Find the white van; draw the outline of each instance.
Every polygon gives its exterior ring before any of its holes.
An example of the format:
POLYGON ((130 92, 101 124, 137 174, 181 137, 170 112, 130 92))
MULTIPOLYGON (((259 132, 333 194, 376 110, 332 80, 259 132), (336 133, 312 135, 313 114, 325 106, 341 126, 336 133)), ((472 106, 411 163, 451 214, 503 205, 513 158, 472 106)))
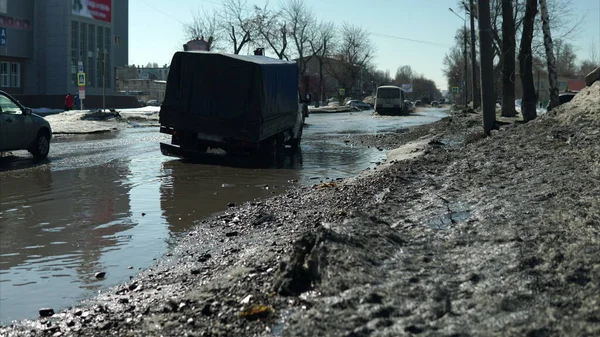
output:
POLYGON ((377 88, 377 92, 375 102, 375 111, 381 115, 398 115, 409 114, 406 105, 404 104, 405 98, 405 93, 400 87, 396 86, 389 86, 381 86, 377 88))

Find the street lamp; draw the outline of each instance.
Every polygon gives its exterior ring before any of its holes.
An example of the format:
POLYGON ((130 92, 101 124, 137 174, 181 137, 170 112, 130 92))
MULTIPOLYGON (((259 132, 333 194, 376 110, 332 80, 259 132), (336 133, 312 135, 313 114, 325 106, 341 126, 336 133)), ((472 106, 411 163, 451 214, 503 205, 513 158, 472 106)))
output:
POLYGON ((464 75, 463 79, 464 87, 464 99, 465 109, 467 106, 467 87, 468 89, 467 81, 468 73, 467 52, 467 33, 466 18, 464 18, 459 15, 451 8, 448 9, 464 22, 464 52, 463 50, 464 56, 464 75))

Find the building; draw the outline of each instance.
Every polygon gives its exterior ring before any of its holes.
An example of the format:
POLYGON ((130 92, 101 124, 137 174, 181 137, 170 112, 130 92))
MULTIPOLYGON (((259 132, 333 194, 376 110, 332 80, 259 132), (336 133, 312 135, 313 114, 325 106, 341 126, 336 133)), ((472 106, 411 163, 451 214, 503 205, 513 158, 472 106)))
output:
POLYGON ((118 93, 122 95, 135 96, 138 101, 147 102, 150 100, 157 100, 161 103, 164 99, 166 90, 166 80, 138 79, 117 79, 117 85, 118 93))
POLYGON ((106 95, 115 95, 115 68, 128 64, 128 0, 0 0, 0 88, 12 94, 27 96, 63 96, 67 93, 78 93, 77 72, 81 70, 85 73, 85 97, 102 95, 104 88, 106 95), (81 69, 77 66, 80 61, 83 65, 81 69))
MULTIPOLYGON (((550 98, 550 89, 548 73, 544 71, 536 71, 534 74, 534 86, 538 97, 538 101, 542 106, 546 106, 550 98)), ((558 83, 559 93, 570 91, 579 91, 585 87, 585 80, 582 78, 573 78, 558 76, 557 79, 558 83)), ((516 97, 521 98, 523 93, 520 76, 517 72, 515 75, 515 81, 516 97)))

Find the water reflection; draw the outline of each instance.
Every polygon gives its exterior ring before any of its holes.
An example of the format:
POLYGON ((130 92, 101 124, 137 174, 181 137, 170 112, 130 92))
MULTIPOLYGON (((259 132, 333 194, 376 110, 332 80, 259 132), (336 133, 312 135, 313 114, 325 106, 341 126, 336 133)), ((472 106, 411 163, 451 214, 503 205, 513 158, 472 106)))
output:
POLYGON ((36 170, 22 174, 18 179, 2 179, 0 186, 0 271, 1 290, 0 318, 31 316, 32 305, 46 305, 55 306, 65 295, 79 297, 84 290, 74 290, 71 283, 76 283, 88 289, 96 289, 101 285, 91 276, 101 268, 101 253, 123 243, 116 234, 135 226, 130 222, 122 220, 129 214, 128 186, 122 183, 121 177, 128 172, 126 167, 115 168, 109 165, 65 171, 36 170), (56 278, 66 278, 62 282, 56 278))
MULTIPOLYGON (((180 233, 189 229, 190 224, 213 213, 225 210, 230 203, 238 204, 255 199, 267 197, 283 192, 295 183, 300 178, 302 173, 297 164, 301 157, 299 153, 295 155, 289 154, 283 158, 284 168, 276 169, 240 168, 236 165, 246 166, 249 162, 227 159, 228 166, 222 166, 193 163, 177 160, 169 161, 162 163, 161 177, 163 177, 160 188, 161 202, 161 208, 171 233, 180 233)), ((214 158, 204 159, 212 162, 219 159, 214 158)))

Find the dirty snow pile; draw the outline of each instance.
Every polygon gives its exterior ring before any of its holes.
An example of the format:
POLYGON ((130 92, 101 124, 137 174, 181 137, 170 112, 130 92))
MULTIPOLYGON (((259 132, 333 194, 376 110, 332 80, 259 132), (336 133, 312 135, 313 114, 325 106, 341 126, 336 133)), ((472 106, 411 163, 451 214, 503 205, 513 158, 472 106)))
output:
POLYGON ((48 116, 44 117, 51 125, 54 134, 80 134, 106 132, 119 130, 133 126, 157 126, 159 107, 143 107, 145 108, 123 109, 115 113, 107 111, 103 112, 85 111, 75 110, 48 116))

